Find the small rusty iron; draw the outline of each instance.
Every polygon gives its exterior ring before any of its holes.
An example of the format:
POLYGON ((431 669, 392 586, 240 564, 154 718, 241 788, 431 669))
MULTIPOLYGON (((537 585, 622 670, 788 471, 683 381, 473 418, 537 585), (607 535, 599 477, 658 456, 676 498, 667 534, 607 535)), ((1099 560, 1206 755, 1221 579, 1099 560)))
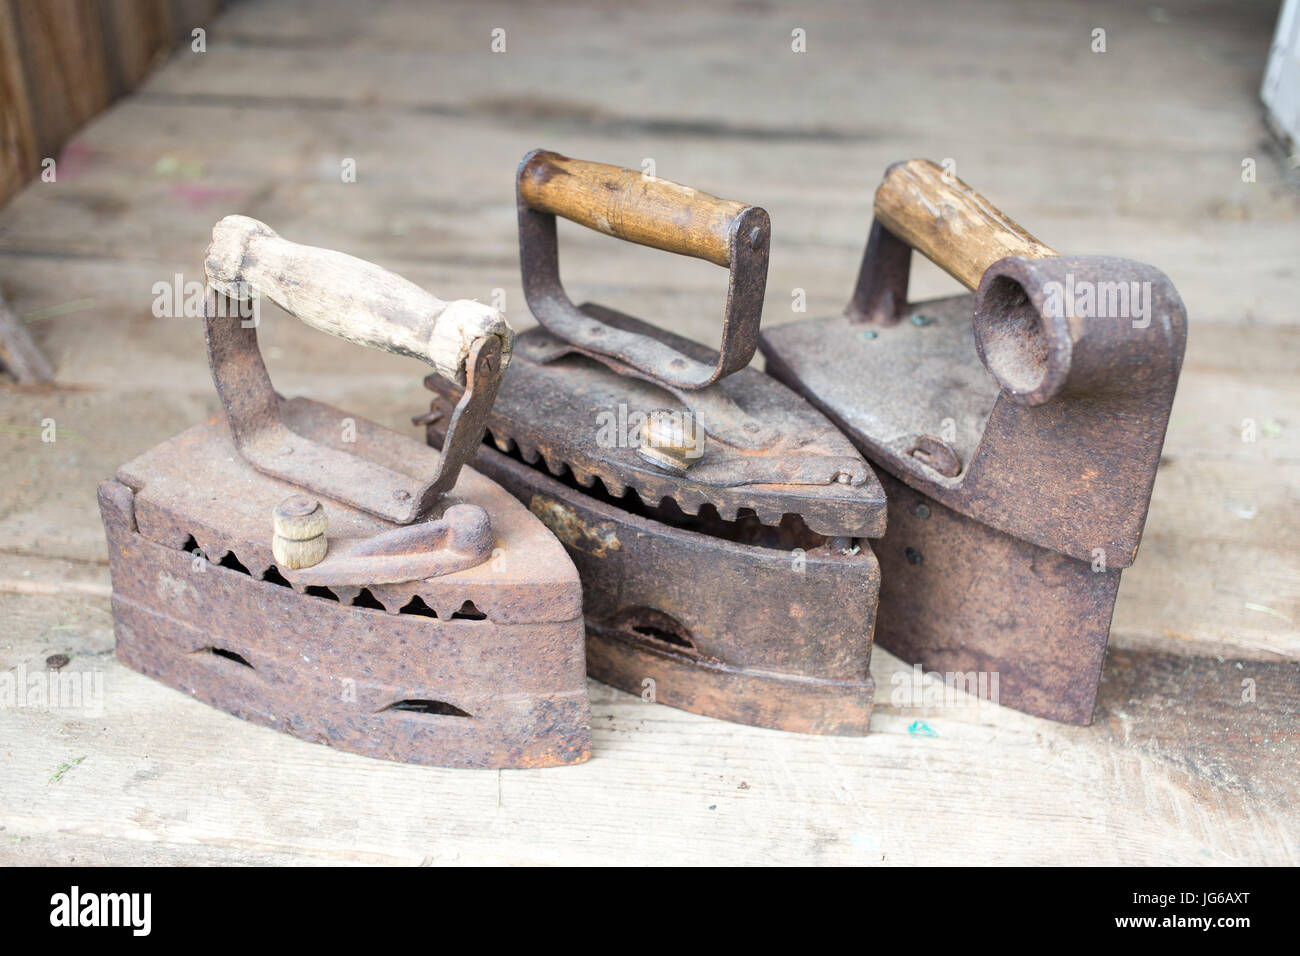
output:
MULTIPOLYGON (((583 582, 590 675, 646 699, 737 722, 811 733, 864 734, 874 693, 868 665, 880 570, 871 551, 850 539, 884 533, 885 497, 875 475, 848 439, 806 401, 749 365, 757 345, 769 249, 767 213, 627 169, 574 160, 539 150, 526 155, 517 174, 521 259, 525 296, 541 327, 520 334, 474 466, 517 496, 565 543, 583 582), (713 350, 606 307, 572 304, 558 280, 557 214, 619 238, 711 261, 729 270, 721 349, 713 350)), ((446 416, 461 394, 447 380, 431 375, 432 411, 419 419, 435 447, 444 441, 446 416)))
POLYGON ((892 165, 876 195, 875 216, 855 293, 844 316, 790 324, 763 332, 761 344, 769 372, 803 395, 835 421, 879 469, 889 500, 887 534, 872 543, 884 573, 876 638, 903 659, 944 674, 999 672, 999 702, 1036 715, 1076 724, 1090 723, 1120 574, 1133 561, 1140 541, 1185 346, 1184 305, 1167 277, 1148 265, 1117 258, 1060 256, 1026 233, 966 185, 924 160, 892 165), (974 294, 909 305, 907 289, 912 248, 920 250, 974 290, 974 294))
POLYGON ((231 216, 217 225, 207 264, 210 288, 206 322, 211 370, 226 412, 144 453, 100 486, 99 499, 109 544, 118 658, 129 666, 230 713, 317 742, 375 757, 452 767, 523 768, 581 762, 590 752, 580 586, 573 564, 545 525, 496 484, 462 465, 479 448, 512 333, 476 304, 445 303, 369 263, 284 241, 260 223, 231 216), (466 388, 449 412, 447 453, 313 401, 276 395, 257 347, 256 326, 224 291, 240 283, 312 325, 376 347, 408 354, 431 342, 426 360, 466 388), (433 329, 449 320, 461 331, 433 329))

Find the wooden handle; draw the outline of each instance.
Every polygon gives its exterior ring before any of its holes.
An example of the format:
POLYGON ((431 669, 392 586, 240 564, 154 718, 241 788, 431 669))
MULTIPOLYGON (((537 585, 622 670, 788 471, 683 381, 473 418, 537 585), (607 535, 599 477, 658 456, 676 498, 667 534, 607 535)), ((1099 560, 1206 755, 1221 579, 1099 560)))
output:
POLYGON ((1058 254, 1023 229, 961 180, 946 175, 940 167, 928 160, 916 159, 891 166, 875 195, 874 215, 888 230, 918 250, 971 290, 976 289, 986 268, 1007 255, 1036 259, 1056 256, 1058 254))
POLYGON ((743 203, 727 200, 663 179, 649 178, 636 171, 605 164, 576 160, 545 150, 533 150, 520 165, 517 191, 522 202, 536 211, 560 216, 605 234, 670 252, 696 257, 728 268, 732 263, 731 245, 737 220, 750 207, 743 203))
POLYGON ((282 238, 263 223, 247 216, 226 216, 215 225, 204 268, 211 288, 241 301, 255 294, 265 296, 310 326, 367 347, 420 359, 457 384, 465 385, 465 363, 475 342, 490 335, 502 339, 502 368, 508 363, 514 332, 500 312, 473 300, 445 301, 375 264, 336 251, 297 244, 282 238))

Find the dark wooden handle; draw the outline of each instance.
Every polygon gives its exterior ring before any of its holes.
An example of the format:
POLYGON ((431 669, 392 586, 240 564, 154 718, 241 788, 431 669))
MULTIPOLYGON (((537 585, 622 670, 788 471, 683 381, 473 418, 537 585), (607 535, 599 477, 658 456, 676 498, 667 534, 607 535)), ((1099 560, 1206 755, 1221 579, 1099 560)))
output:
POLYGON ((722 199, 689 187, 616 166, 572 159, 549 151, 535 150, 520 164, 518 188, 520 198, 530 209, 559 216, 600 232, 632 242, 709 261, 724 267, 730 267, 732 234, 741 215, 750 207, 743 203, 722 199))
POLYGON ((976 289, 985 270, 998 260, 1011 255, 1034 259, 1058 256, 1056 252, 1039 241, 961 180, 950 176, 930 160, 916 159, 891 166, 876 193, 873 214, 885 227, 972 290, 976 289))

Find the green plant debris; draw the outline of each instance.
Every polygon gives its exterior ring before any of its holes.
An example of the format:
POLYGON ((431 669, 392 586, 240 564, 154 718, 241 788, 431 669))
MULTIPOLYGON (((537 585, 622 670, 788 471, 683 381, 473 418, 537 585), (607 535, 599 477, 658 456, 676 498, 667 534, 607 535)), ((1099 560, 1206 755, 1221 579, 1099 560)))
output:
POLYGON ((79 765, 87 758, 83 755, 72 760, 61 764, 59 766, 49 780, 51 784, 59 782, 67 772, 79 765))

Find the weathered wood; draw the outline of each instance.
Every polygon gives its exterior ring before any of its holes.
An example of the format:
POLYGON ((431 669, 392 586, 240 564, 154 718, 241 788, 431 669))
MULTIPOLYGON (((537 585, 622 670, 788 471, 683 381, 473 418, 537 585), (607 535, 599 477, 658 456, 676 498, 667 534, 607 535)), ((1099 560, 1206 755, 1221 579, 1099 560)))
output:
POLYGON ((20 1, 13 5, 19 43, 28 79, 38 156, 55 157, 60 147, 74 131, 103 109, 112 100, 112 89, 105 50, 102 13, 98 0, 50 0, 46 2, 20 1))
POLYGON ((405 279, 374 264, 334 250, 303 245, 285 240, 263 223, 245 216, 226 216, 214 226, 204 268, 210 286, 238 301, 262 295, 314 328, 367 347, 420 359, 452 381, 464 384, 468 354, 475 340, 496 335, 502 341, 503 364, 507 363, 514 334, 500 311, 469 299, 446 302, 405 279))
POLYGON ((133 90, 171 49, 173 44, 171 16, 172 3, 167 0, 108 0, 103 4, 105 49, 114 97, 133 90))
POLYGON ((24 71, 17 33, 15 13, 11 3, 0 3, 0 204, 4 203, 38 167, 36 141, 28 86, 24 71))
POLYGON ((533 209, 567 218, 591 229, 629 241, 675 253, 697 257, 725 267, 731 264, 730 242, 737 218, 749 207, 743 203, 722 199, 674 182, 613 165, 577 160, 546 151, 536 151, 525 160, 518 178, 519 196, 533 209))
MULTIPOLYGON (((82 165, 54 191, 34 182, 0 213, 0 268, 11 303, 34 321, 64 380, 56 390, 0 389, 0 674, 41 670, 52 652, 105 677, 105 711, 0 709, 0 858, 27 863, 768 863, 1300 863, 1293 740, 1286 735, 1300 645, 1300 432, 1293 266, 1300 256, 1300 202, 1265 152, 1255 99, 1277 3, 1164 4, 1171 22, 1156 24, 1140 4, 1109 9, 1110 54, 1087 51, 1094 13, 1064 5, 1036 18, 1025 0, 994 0, 977 16, 963 4, 800 7, 810 52, 788 53, 789 36, 739 3, 680 0, 604 13, 482 1, 444 19, 407 0, 325 5, 236 3, 210 30, 208 54, 182 54, 77 138, 82 165), (960 173, 1068 251, 1116 254, 1161 265, 1187 301, 1193 328, 1140 558, 1122 580, 1096 724, 1069 729, 993 707, 896 707, 890 696, 909 669, 879 650, 872 667, 879 691, 871 737, 815 740, 706 721, 592 684, 594 759, 580 768, 501 776, 397 766, 334 753, 216 713, 117 665, 94 484, 127 460, 215 411, 199 320, 150 314, 153 283, 202 279, 203 243, 217 218, 237 211, 385 265, 430 288, 487 301, 500 288, 512 321, 530 325, 519 284, 512 174, 520 156, 541 142, 581 155, 655 159, 660 174, 759 199, 776 223, 766 322, 796 321, 791 291, 806 292, 809 317, 842 309, 866 238, 873 190, 888 162, 909 156, 957 157, 960 173), (509 54, 489 53, 491 27, 508 29, 509 54), (357 159, 357 182, 339 181, 340 158, 357 159), (1242 183, 1240 162, 1256 157, 1260 181, 1242 183), (43 418, 58 421, 58 443, 41 442, 43 418), (1246 678, 1256 680, 1257 703, 1241 700, 1246 678), (1243 440, 1243 418, 1257 423, 1257 440, 1243 440)), ((403 430, 427 399, 415 363, 324 336, 266 305, 259 335, 277 385, 403 430)), ((564 236, 566 285, 700 339, 716 334, 716 269, 707 263, 653 256, 576 227, 564 236)), ((955 281, 917 255, 912 286, 919 298, 955 292, 955 281)))
MULTIPOLYGON (((136 87, 172 46, 173 40, 189 42, 192 28, 206 22, 219 10, 221 0, 7 0, 0 4, 0 204, 4 203, 28 178, 43 170, 42 162, 55 159, 72 134, 117 97, 136 87)), ((73 155, 73 168, 85 157, 73 155)))
POLYGON ((973 291, 987 268, 1007 255, 1033 259, 1057 255, 966 184, 927 159, 914 159, 891 166, 874 197, 874 215, 886 228, 973 291))
POLYGON ((9 372, 20 384, 43 384, 53 381, 53 371, 49 362, 32 340, 23 324, 11 310, 1 295, 0 297, 0 367, 9 372))

